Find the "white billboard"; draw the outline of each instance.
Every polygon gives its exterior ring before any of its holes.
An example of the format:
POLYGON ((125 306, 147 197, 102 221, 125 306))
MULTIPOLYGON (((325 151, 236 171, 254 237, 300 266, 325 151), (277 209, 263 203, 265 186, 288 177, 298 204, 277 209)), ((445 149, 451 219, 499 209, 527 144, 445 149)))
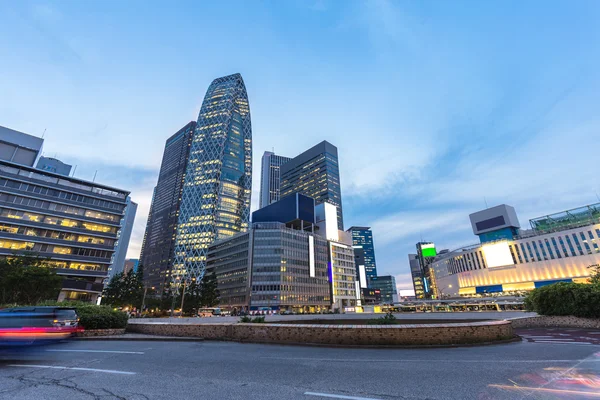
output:
POLYGON ((487 244, 482 246, 484 256, 487 267, 490 268, 505 266, 514 265, 514 262, 510 252, 508 242, 504 241, 491 244, 487 244))

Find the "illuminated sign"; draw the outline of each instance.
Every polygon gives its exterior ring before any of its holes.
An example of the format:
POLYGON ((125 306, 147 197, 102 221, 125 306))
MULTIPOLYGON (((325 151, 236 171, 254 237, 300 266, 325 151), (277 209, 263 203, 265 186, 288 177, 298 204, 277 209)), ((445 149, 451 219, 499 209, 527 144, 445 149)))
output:
POLYGON ((435 246, 433 243, 429 243, 425 244, 421 244, 421 255, 424 257, 435 257, 437 254, 435 246))
POLYGON ((361 287, 362 288, 366 288, 368 287, 367 283, 365 266, 363 265, 359 265, 359 279, 361 287))
POLYGON ((504 266, 515 265, 509 248, 508 242, 503 241, 495 243, 484 245, 482 247, 483 254, 488 268, 492 268, 504 266))

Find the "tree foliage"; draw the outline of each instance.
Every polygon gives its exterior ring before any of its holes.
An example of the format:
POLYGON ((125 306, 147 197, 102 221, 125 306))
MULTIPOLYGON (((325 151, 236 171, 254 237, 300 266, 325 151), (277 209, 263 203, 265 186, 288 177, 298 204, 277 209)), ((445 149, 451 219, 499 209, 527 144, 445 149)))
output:
POLYGON ((577 317, 592 318, 600 318, 600 268, 596 265, 591 265, 592 273, 590 280, 590 284, 582 284, 561 282, 541 287, 534 290, 529 293, 525 300, 525 305, 528 310, 536 312, 541 315, 560 316, 565 316, 572 315, 577 317))
POLYGON ((200 302, 201 306, 206 307, 213 307, 219 304, 219 293, 216 274, 214 271, 209 275, 205 275, 202 280, 200 284, 200 302))
POLYGON ((62 284, 62 278, 56 274, 56 269, 49 267, 46 263, 46 259, 38 257, 32 254, 27 254, 20 256, 8 257, 0 260, 0 289, 1 303, 7 304, 12 303, 24 305, 34 305, 45 300, 54 300, 58 297, 62 284))
POLYGON ((117 307, 131 306, 132 307, 140 307, 142 302, 144 292, 143 275, 143 267, 139 266, 137 271, 135 272, 131 270, 127 274, 121 273, 115 274, 108 284, 105 288, 103 294, 103 303, 117 307))

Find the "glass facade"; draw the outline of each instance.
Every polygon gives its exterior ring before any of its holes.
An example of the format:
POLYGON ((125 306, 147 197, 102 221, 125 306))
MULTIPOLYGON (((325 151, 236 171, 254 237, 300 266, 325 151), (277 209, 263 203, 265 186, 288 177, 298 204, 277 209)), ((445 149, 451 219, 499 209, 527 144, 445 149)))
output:
POLYGON ((371 229, 368 227, 358 227, 354 226, 348 229, 352 236, 352 242, 354 247, 361 247, 364 251, 364 259, 365 271, 368 279, 377 277, 377 273, 373 240, 373 235, 371 229))
POLYGON ((262 157, 261 168, 260 197, 259 206, 260 209, 280 200, 280 182, 281 184, 280 167, 285 163, 291 159, 283 156, 276 155, 272 152, 265 152, 262 157))
POLYGON ((179 130, 166 141, 157 184, 155 188, 149 214, 140 257, 141 263, 144 267, 145 283, 146 287, 155 287, 158 293, 162 293, 164 286, 170 282, 170 272, 173 260, 175 245, 175 239, 184 178, 196 122, 192 121, 179 130))
POLYGON ((213 80, 209 87, 202 105, 193 137, 183 185, 177 230, 172 275, 172 279, 189 276, 201 279, 204 275, 208 247, 216 240, 220 240, 247 230, 249 221, 252 177, 252 136, 250 112, 246 89, 240 73, 213 80))
POLYGON ((338 229, 343 231, 343 218, 339 168, 337 148, 328 142, 324 141, 287 162, 281 166, 281 198, 295 193, 299 193, 314 198, 317 204, 327 202, 337 206, 338 229))
POLYGON ((392 304, 398 301, 398 296, 395 278, 396 277, 389 275, 385 276, 379 276, 371 282, 372 288, 380 290, 381 296, 381 302, 384 304, 392 304))
POLYGON ((58 274, 65 277, 59 299, 76 298, 88 301, 94 301, 102 291, 102 282, 105 278, 119 239, 120 229, 126 206, 127 192, 13 163, 0 161, 0 257, 10 257, 23 252, 33 252, 42 257, 47 258, 46 264, 58 269, 58 274))

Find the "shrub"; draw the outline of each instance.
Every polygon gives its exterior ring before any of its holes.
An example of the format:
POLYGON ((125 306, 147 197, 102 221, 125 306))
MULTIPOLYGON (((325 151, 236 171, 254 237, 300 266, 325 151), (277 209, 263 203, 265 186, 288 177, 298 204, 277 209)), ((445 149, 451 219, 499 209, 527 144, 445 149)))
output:
POLYGON ((253 318, 252 318, 248 316, 242 316, 239 322, 242 323, 263 323, 265 322, 265 318, 264 316, 260 316, 253 318))
POLYGON ((397 324, 397 318, 390 312, 383 317, 381 317, 377 319, 372 319, 367 322, 367 324, 372 325, 390 325, 397 324))
POLYGON ((541 315, 556 316, 572 316, 588 318, 600 318, 600 285, 594 284, 581 284, 560 282, 555 284, 544 286, 536 289, 529 293, 525 300, 525 306, 530 311, 534 311, 541 315))
POLYGON ((77 313, 80 319, 80 325, 85 329, 121 329, 126 327, 128 319, 127 313, 115 310, 107 306, 99 306, 88 303, 78 302, 44 302, 39 304, 41 306, 53 306, 72 307, 76 308, 77 313))

